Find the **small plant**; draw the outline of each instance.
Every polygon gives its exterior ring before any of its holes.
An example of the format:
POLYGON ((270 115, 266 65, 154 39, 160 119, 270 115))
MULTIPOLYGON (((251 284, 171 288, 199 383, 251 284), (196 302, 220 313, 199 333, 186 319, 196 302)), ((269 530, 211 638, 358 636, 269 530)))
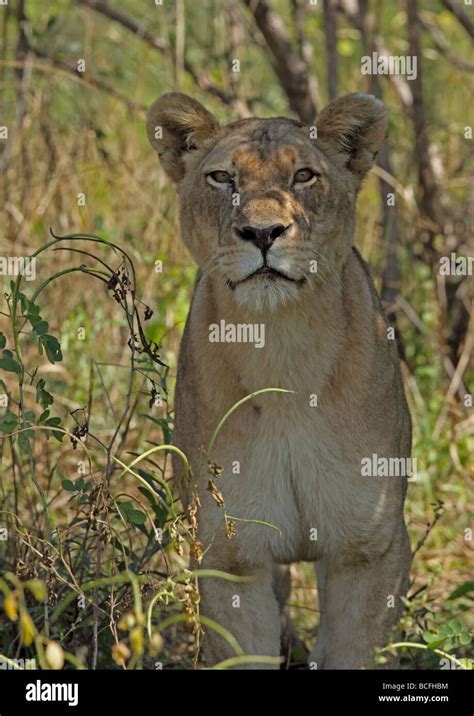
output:
POLYGON ((400 652, 402 668, 453 669, 474 669, 474 661, 470 656, 471 652, 469 648, 472 642, 472 631, 469 625, 469 615, 472 608, 472 599, 470 595, 474 590, 474 582, 465 582, 453 591, 443 603, 435 606, 429 596, 430 588, 436 580, 435 574, 427 585, 409 598, 403 598, 405 611, 397 631, 404 635, 377 652, 377 662, 386 663, 386 654, 400 652), (453 617, 453 612, 460 616, 453 617), (417 658, 421 657, 421 664, 417 658))
MULTIPOLYGON (((35 259, 49 249, 65 250, 88 261, 48 276, 29 297, 22 289, 22 276, 11 282, 5 297, 10 333, 0 333, 1 389, 5 392, 7 407, 0 420, 4 460, 9 456, 12 488, 3 503, 0 520, 9 538, 0 545, 4 570, 0 586, 7 621, 2 628, 2 644, 10 644, 10 653, 0 656, 10 662, 19 653, 35 656, 42 667, 56 668, 65 661, 78 668, 108 664, 113 659, 118 668, 142 666, 144 658, 155 658, 165 643, 154 627, 153 609, 149 611, 146 631, 142 601, 154 595, 153 607, 165 613, 184 612, 186 624, 194 623, 193 634, 199 635, 196 577, 191 573, 175 582, 166 553, 194 544, 196 523, 190 528, 170 489, 169 454, 177 449, 170 445, 172 422, 167 399, 167 367, 160 357, 159 346, 146 336, 144 325, 154 313, 138 299, 135 269, 129 256, 121 248, 96 236, 87 235, 54 236, 30 258, 35 259), (72 410, 67 418, 47 380, 39 374, 41 361, 55 364, 64 360, 60 339, 51 332, 40 303, 45 287, 77 271, 99 281, 123 312, 127 326, 129 358, 127 389, 122 412, 116 412, 116 424, 108 430, 107 441, 92 430, 93 416, 88 407, 72 410), (129 459, 125 457, 129 429, 142 399, 154 403, 159 395, 162 414, 153 423, 165 439, 165 444, 156 443, 129 459), (59 456, 46 481, 41 455, 51 435, 61 444, 59 456), (84 244, 108 250, 115 256, 116 268, 84 248, 84 244), (82 453, 77 477, 62 476, 77 461, 76 452, 82 453), (42 507, 39 513, 29 485, 36 489, 42 507), (19 519, 25 512, 30 514, 29 523, 19 519)), ((187 459, 181 454, 184 471, 188 470, 187 459)))

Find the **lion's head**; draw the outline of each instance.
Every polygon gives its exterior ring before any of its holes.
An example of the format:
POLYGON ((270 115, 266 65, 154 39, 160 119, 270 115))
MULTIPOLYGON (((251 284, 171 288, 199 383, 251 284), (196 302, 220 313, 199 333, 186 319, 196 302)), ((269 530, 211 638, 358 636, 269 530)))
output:
POLYGON ((281 118, 240 120, 223 127, 199 102, 183 94, 169 93, 160 97, 149 110, 147 124, 148 138, 159 155, 162 166, 178 187, 182 238, 204 274, 211 272, 227 285, 238 303, 256 308, 268 307, 273 310, 283 303, 298 299, 302 292, 316 287, 319 280, 339 275, 353 241, 356 197, 363 177, 369 170, 386 134, 387 116, 383 104, 373 96, 359 93, 340 98, 328 105, 310 128, 292 119, 281 118))

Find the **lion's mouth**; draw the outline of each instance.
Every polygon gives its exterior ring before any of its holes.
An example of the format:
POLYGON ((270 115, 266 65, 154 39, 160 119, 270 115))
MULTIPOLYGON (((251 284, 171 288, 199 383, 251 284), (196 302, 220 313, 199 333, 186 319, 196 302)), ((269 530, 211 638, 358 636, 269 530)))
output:
POLYGON ((259 275, 265 275, 271 277, 280 277, 284 278, 288 280, 293 280, 284 274, 273 268, 269 266, 264 265, 250 275, 248 278, 259 275))
POLYGON ((268 265, 263 265, 258 269, 239 281, 235 282, 231 282, 231 287, 233 288, 238 285, 242 284, 258 276, 263 276, 271 280, 276 280, 281 279, 300 285, 305 282, 305 278, 295 279, 280 271, 268 265))

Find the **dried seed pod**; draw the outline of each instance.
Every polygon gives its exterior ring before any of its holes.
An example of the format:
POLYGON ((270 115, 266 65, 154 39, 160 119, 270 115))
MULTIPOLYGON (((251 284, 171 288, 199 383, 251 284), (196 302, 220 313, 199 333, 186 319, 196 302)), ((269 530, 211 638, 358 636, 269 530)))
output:
POLYGON ((212 475, 216 478, 221 476, 222 475, 224 470, 223 466, 220 465, 212 461, 208 461, 208 473, 212 475))
POLYGON ((236 527, 235 522, 236 521, 228 519, 226 523, 226 538, 228 539, 232 539, 236 534, 236 527))
POLYGON ((213 481, 214 480, 208 480, 207 491, 209 491, 216 502, 218 506, 222 507, 225 505, 223 496, 221 491, 217 487, 213 481))

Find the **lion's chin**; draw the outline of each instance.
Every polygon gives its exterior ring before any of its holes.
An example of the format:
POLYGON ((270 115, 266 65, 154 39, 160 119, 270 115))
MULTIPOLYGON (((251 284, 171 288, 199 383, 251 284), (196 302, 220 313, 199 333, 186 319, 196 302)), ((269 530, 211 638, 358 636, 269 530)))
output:
POLYGON ((292 302, 298 301, 300 297, 300 287, 298 283, 289 281, 282 279, 279 280, 267 279, 263 276, 256 276, 255 279, 235 285, 233 292, 236 301, 240 306, 259 311, 266 310, 273 312, 286 305, 292 302))

